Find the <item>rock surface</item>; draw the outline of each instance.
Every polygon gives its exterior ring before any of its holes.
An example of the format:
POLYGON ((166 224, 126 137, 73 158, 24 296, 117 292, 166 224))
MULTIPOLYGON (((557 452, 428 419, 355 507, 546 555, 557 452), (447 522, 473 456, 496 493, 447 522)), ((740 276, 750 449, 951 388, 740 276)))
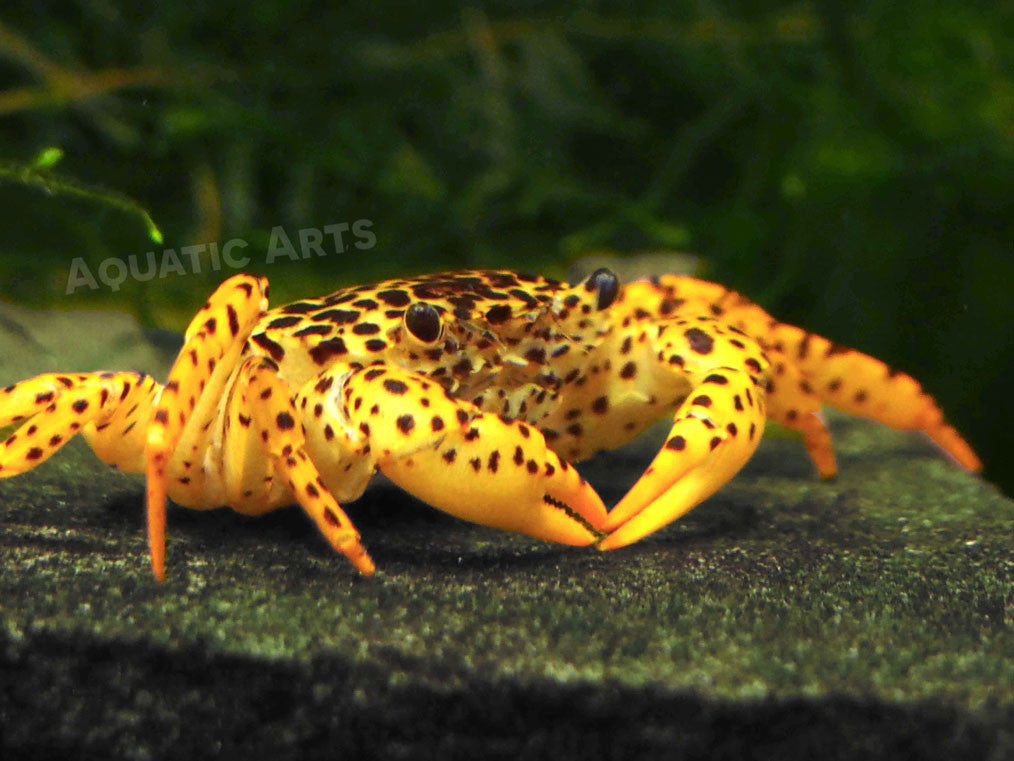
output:
MULTIPOLYGON (((947 461, 919 437, 840 417, 830 418, 841 472, 832 484, 818 481, 797 441, 768 440, 738 477, 685 519, 629 548, 610 553, 556 546, 455 521, 381 483, 348 508, 380 570, 373 578, 360 577, 327 547, 298 509, 250 519, 228 511, 169 510, 169 578, 161 586, 150 577, 143 531, 142 481, 108 469, 78 440, 32 473, 0 482, 0 748, 18 758, 57 752, 80 758, 189 758, 229 751, 276 758, 342 757, 344 751, 394 758, 680 757, 751 758, 1011 758, 1014 746, 1014 503, 947 461)), ((8 320, 0 322, 1 383, 47 369, 138 369, 138 357, 164 367, 168 354, 128 327, 116 357, 102 345, 112 332, 77 339, 72 365, 41 356, 8 320)), ((609 505, 636 479, 659 442, 650 437, 581 466, 609 505)))

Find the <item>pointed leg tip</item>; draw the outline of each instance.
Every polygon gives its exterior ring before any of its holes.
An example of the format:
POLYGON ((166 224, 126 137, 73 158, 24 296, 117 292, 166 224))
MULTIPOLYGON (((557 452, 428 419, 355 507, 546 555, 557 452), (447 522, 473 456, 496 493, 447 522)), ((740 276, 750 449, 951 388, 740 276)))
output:
POLYGON ((158 582, 164 581, 165 575, 165 558, 164 551, 160 553, 155 549, 150 550, 150 562, 153 575, 158 582))
POLYGON ((375 573, 376 567, 370 556, 360 542, 358 534, 355 534, 351 540, 337 541, 333 543, 334 548, 342 553, 357 570, 361 574, 365 576, 370 576, 375 573))
POLYGON ((965 469, 974 473, 981 471, 982 463, 971 446, 958 432, 953 426, 944 424, 934 428, 925 429, 930 438, 965 469))
POLYGON ((371 576, 375 573, 376 569, 374 562, 364 550, 361 556, 354 558, 350 558, 353 564, 360 573, 365 576, 371 576))

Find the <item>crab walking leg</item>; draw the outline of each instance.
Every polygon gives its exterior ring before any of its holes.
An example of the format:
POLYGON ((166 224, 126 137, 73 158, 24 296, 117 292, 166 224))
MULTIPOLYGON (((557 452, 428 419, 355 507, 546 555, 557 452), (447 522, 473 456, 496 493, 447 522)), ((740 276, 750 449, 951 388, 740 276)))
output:
POLYGON ((788 428, 798 431, 802 436, 803 443, 821 478, 826 480, 836 476, 837 468, 831 437, 819 415, 824 403, 799 369, 781 351, 769 347, 766 351, 771 361, 770 375, 765 385, 765 394, 768 418, 788 428))
POLYGON ((368 453, 387 477, 415 496, 438 509, 473 522, 560 543, 585 546, 601 538, 606 509, 597 494, 575 469, 548 448, 541 431, 525 423, 482 412, 473 402, 452 398, 441 386, 424 375, 395 366, 375 365, 351 373, 333 368, 335 384, 327 383, 327 373, 316 386, 327 390, 318 401, 310 399, 310 406, 338 407, 333 419, 346 421, 346 435, 360 440, 360 450, 368 453))
POLYGON ((306 451, 301 415, 294 404, 289 386, 278 374, 278 367, 271 359, 253 357, 243 364, 234 393, 246 393, 251 403, 253 425, 258 429, 264 448, 278 478, 287 483, 293 495, 335 550, 345 555, 361 573, 368 575, 374 572, 375 566, 360 541, 360 535, 328 489, 306 451))
POLYGON ((0 428, 25 419, 43 410, 66 390, 78 387, 89 379, 91 374, 71 374, 47 373, 17 383, 0 390, 0 428))
POLYGON ((724 485, 750 458, 761 438, 766 418, 763 392, 749 372, 721 366, 711 372, 677 411, 674 424, 664 445, 642 477, 609 514, 605 527, 610 533, 598 546, 604 550, 615 549, 636 541, 683 515, 724 485))
POLYGON ((882 361, 791 325, 779 324, 774 330, 774 335, 817 395, 833 407, 852 414, 866 416, 895 429, 923 431, 962 466, 973 471, 981 470, 981 462, 970 446, 947 421, 936 402, 913 377, 890 367, 882 361))
MULTIPOLYGON (((873 357, 792 325, 780 322, 740 294, 717 284, 682 276, 664 276, 656 283, 640 282, 627 285, 627 299, 634 299, 646 309, 666 313, 665 304, 673 304, 683 311, 699 305, 701 314, 718 315, 721 320, 746 332, 765 348, 781 353, 798 371, 799 377, 820 400, 847 413, 869 417, 895 429, 923 431, 960 464, 971 471, 981 470, 981 462, 970 446, 946 420, 935 400, 922 389, 917 380, 873 357)), ((822 477, 829 475, 829 464, 817 440, 820 436, 801 404, 798 409, 782 402, 783 382, 773 376, 772 408, 786 415, 786 420, 775 419, 803 432, 805 441, 811 437, 807 447, 822 477), (790 419, 793 408, 798 413, 799 425, 790 419)))
POLYGON ((212 388, 219 388, 231 365, 222 359, 237 357, 248 334, 267 306, 267 279, 245 275, 236 275, 222 283, 191 323, 185 335, 185 343, 173 367, 147 428, 145 445, 148 535, 153 573, 158 580, 164 580, 165 556, 165 507, 169 463, 176 446, 199 405, 213 400, 212 388), (218 368, 218 384, 211 385, 218 368))
POLYGON ((0 477, 10 476, 30 470, 45 461, 77 433, 82 433, 102 460, 127 472, 139 472, 143 467, 139 453, 143 445, 144 427, 160 387, 149 376, 128 372, 114 373, 46 374, 21 382, 0 393, 0 426, 25 420, 0 448, 0 477))

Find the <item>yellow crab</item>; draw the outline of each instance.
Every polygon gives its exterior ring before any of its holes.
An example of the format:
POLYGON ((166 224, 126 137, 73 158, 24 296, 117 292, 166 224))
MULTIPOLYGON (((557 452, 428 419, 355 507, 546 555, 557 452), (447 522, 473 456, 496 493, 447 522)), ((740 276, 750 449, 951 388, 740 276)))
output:
POLYGON ((24 421, 0 449, 0 478, 18 474, 41 463, 79 432, 102 460, 127 472, 146 472, 149 541, 154 575, 164 578, 165 499, 201 510, 225 505, 255 515, 296 501, 311 516, 329 543, 366 575, 375 568, 339 503, 357 498, 375 470, 440 510, 471 521, 561 543, 614 549, 636 541, 682 515, 726 483, 753 454, 768 418, 799 431, 820 476, 831 477, 836 469, 830 438, 817 414, 824 403, 901 429, 924 430, 967 469, 978 470, 981 462, 914 379, 868 356, 776 320, 736 292, 690 277, 668 276, 621 286, 613 272, 602 268, 577 285, 509 271, 444 273, 342 289, 330 295, 268 310, 267 280, 240 274, 222 283, 192 322, 166 385, 132 372, 40 375, 0 391, 0 426, 24 421), (667 414, 675 418, 666 443, 626 496, 610 511, 570 463, 625 442, 667 414))

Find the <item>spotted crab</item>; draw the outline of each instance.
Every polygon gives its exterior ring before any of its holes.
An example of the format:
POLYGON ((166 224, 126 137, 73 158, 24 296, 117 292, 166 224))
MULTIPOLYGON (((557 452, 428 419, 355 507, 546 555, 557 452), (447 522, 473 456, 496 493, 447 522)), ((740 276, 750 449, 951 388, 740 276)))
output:
POLYGON ((754 453, 768 418, 798 432, 819 474, 827 479, 837 472, 831 441, 818 413, 825 404, 902 429, 923 430, 967 469, 979 470, 979 459, 913 378, 872 357, 777 320, 736 292, 689 276, 665 276, 623 285, 605 268, 575 285, 506 270, 444 273, 340 289, 329 295, 269 309, 267 279, 239 274, 223 282, 193 320, 165 385, 136 372, 48 373, 0 390, 0 426, 22 423, 0 448, 0 478, 35 468, 79 432, 102 460, 127 472, 146 472, 149 545, 154 575, 165 577, 165 499, 200 510, 227 505, 242 513, 259 514, 298 501, 329 543, 365 575, 375 567, 340 504, 358 498, 376 470, 430 505, 467 520, 556 542, 609 550, 629 545, 681 516, 725 484, 754 453), (674 420, 664 445, 629 492, 609 511, 572 464, 606 448, 617 447, 665 416, 674 420))

